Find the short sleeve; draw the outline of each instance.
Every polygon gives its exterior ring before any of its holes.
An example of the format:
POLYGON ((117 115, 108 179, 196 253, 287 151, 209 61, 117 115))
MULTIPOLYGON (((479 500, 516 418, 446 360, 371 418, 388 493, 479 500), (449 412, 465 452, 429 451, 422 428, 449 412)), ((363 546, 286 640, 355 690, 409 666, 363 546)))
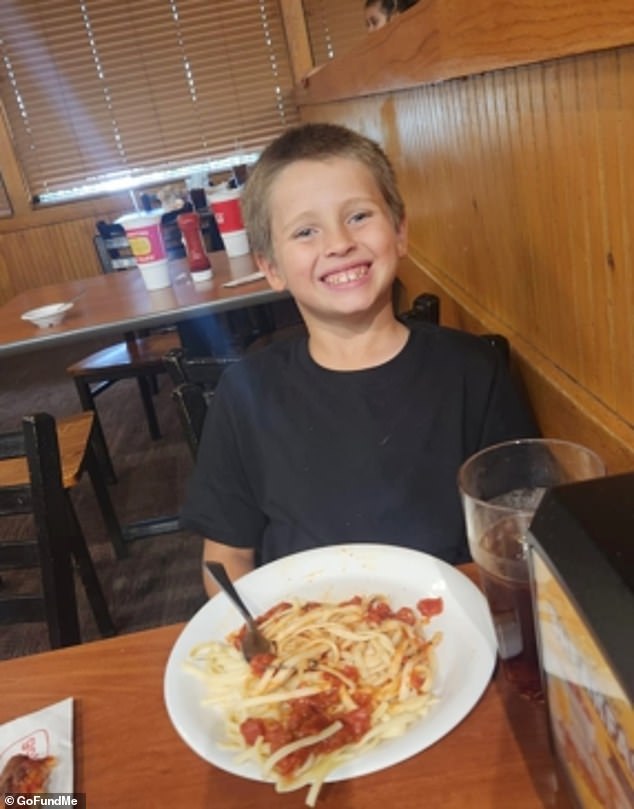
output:
POLYGON ((184 527, 216 541, 235 547, 249 548, 258 546, 267 521, 255 499, 250 478, 252 471, 249 467, 251 458, 245 456, 245 442, 240 439, 240 427, 238 389, 231 385, 231 369, 224 374, 209 407, 204 426, 195 467, 187 486, 184 504, 181 513, 181 521, 184 527))
POLYGON ((539 436, 539 430, 526 397, 513 378, 507 363, 495 349, 490 348, 493 362, 487 401, 477 448, 482 448, 505 441, 539 436))

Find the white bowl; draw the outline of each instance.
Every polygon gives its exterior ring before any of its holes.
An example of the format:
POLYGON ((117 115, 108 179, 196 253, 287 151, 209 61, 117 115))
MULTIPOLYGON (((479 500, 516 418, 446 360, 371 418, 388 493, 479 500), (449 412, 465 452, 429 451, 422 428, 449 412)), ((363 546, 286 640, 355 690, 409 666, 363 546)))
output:
POLYGON ((42 329, 59 325, 64 318, 66 314, 73 306, 73 302, 67 302, 65 303, 57 303, 44 306, 25 312, 21 316, 22 319, 32 322, 42 329))

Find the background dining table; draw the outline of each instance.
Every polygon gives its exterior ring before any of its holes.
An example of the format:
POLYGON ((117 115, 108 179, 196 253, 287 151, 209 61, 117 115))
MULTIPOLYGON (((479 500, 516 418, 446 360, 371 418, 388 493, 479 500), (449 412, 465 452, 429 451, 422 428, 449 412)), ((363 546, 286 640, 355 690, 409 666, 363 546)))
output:
MULTIPOLYGON (((186 259, 176 259, 169 262, 171 285, 163 289, 148 291, 139 269, 133 268, 26 290, 0 307, 0 358, 26 353, 92 338, 113 335, 119 338, 126 332, 166 326, 209 315, 270 303, 287 298, 287 294, 273 291, 263 277, 251 278, 257 269, 251 254, 229 258, 223 250, 209 254, 213 274, 211 280, 194 283, 186 259), (59 326, 43 328, 22 319, 22 314, 28 310, 49 304, 72 300, 76 301, 59 326)), ((179 529, 178 515, 157 515, 122 527, 126 541, 174 532, 179 529)))
MULTIPOLYGON (((116 807, 248 809, 265 806, 301 809, 307 790, 277 795, 272 785, 241 778, 223 771, 202 760, 182 741, 168 718, 163 698, 163 677, 169 653, 184 625, 177 624, 0 663, 0 723, 69 697, 75 700, 74 752, 76 792, 85 793, 87 808, 116 807)), ((542 807, 570 809, 571 805, 559 783, 549 745, 544 705, 522 700, 509 690, 498 669, 477 705, 453 730, 426 750, 392 767, 362 777, 323 786, 316 809, 422 809, 538 809, 542 807)), ((474 565, 465 565, 462 570, 473 579, 474 565)))
POLYGON ((0 357, 83 339, 172 324, 205 314, 224 312, 244 307, 268 303, 285 298, 287 293, 274 292, 263 278, 227 287, 224 283, 238 281, 251 275, 256 269, 251 254, 229 259, 223 250, 210 254, 213 271, 212 280, 193 283, 185 258, 170 261, 171 286, 159 290, 147 291, 139 270, 134 268, 27 290, 19 294, 0 307, 0 357), (42 329, 20 317, 24 312, 44 305, 75 300, 74 306, 58 326, 42 329))

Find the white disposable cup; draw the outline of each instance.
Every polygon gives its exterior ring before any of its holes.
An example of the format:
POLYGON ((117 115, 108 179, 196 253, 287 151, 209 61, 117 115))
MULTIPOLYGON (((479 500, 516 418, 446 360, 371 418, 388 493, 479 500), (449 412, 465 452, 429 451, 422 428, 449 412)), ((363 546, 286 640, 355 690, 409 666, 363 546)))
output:
POLYGON ((221 234, 225 249, 228 257, 235 257, 245 255, 250 252, 250 248, 246 230, 239 230, 233 232, 221 234))
POLYGON ((140 263, 139 266, 146 288, 150 291, 163 289, 171 285, 169 270, 169 265, 167 260, 151 262, 140 263))
POLYGON ((159 262, 167 258, 161 227, 162 216, 163 212, 159 210, 151 212, 138 212, 126 214, 115 220, 117 224, 122 225, 125 231, 134 257, 138 266, 159 262))

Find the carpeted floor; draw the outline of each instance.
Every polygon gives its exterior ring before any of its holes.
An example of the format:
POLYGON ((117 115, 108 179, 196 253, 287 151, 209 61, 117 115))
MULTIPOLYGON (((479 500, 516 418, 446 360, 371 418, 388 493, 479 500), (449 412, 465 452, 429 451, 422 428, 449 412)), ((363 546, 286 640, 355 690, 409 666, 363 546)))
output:
MULTIPOLYGON (((129 558, 117 561, 105 532, 90 483, 87 478, 71 493, 118 631, 124 633, 189 619, 205 601, 200 572, 200 539, 184 532, 137 540, 130 544, 129 558)), ((177 514, 192 462, 170 396, 171 385, 164 375, 155 401, 163 438, 153 442, 149 436, 135 380, 120 381, 98 397, 97 406, 118 477, 110 491, 120 522, 126 523, 165 514, 177 514)), ((64 371, 68 365, 109 342, 101 340, 0 359, 0 431, 19 429, 21 415, 44 410, 57 417, 71 414, 79 409, 75 387, 64 371)), ((48 649, 45 625, 22 624, 0 627, 0 660, 48 649)), ((88 642, 99 636, 79 581, 77 587, 83 640, 88 642)), ((1 517, 0 522, 0 539, 29 535, 29 518, 1 517)), ((24 591, 37 586, 37 570, 14 574, 3 572, 0 588, 19 587, 24 591)))

